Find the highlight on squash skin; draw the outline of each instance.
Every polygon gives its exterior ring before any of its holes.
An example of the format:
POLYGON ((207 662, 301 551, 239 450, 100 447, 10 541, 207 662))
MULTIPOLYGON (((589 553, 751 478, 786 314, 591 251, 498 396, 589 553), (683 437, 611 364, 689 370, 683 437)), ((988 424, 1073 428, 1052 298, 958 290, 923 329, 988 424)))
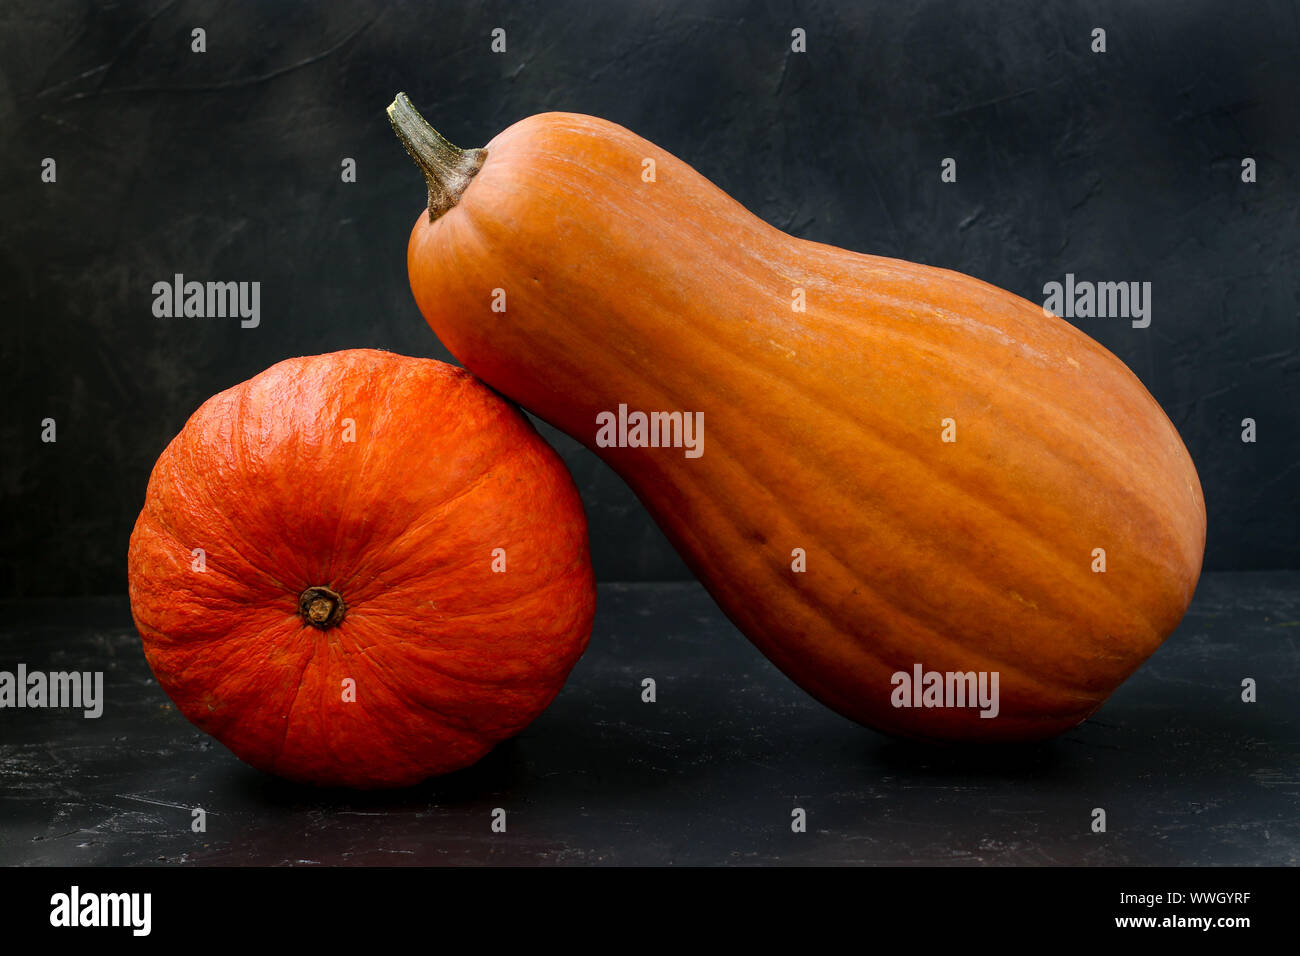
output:
POLYGON ((794 239, 760 220, 680 159, 614 123, 579 114, 547 113, 523 119, 491 138, 487 157, 449 215, 417 218, 407 248, 412 295, 432 330, 467 369, 536 415, 588 446, 624 478, 731 621, 775 664, 814 697, 853 720, 901 736, 947 741, 1034 740, 1062 733, 1090 715, 1169 636, 1187 608, 1200 573, 1206 512, 1196 470, 1174 426, 1132 372, 1102 346, 1041 306, 960 273, 794 239), (622 403, 630 408, 699 411, 708 423, 708 451, 692 461, 651 448, 597 446, 595 418, 622 403), (939 672, 998 671, 1002 706, 996 719, 954 709, 902 709, 891 706, 892 676, 918 665, 939 672), (807 553, 807 571, 791 571, 793 548, 807 553), (1090 567, 1099 546, 1109 557, 1104 573, 1090 567), (942 441, 943 421, 956 422, 956 441, 942 441), (639 177, 646 158, 655 162, 655 182, 639 177), (491 309, 494 288, 509 300, 504 311, 491 309), (795 285, 803 291, 803 313, 790 308, 795 285))

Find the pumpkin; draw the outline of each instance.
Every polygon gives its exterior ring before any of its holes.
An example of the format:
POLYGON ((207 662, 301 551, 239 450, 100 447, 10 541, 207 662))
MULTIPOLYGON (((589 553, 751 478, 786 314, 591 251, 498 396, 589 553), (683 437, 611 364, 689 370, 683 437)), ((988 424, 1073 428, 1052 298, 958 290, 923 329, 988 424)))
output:
POLYGON ((325 786, 398 787, 467 766, 533 721, 556 695, 588 641, 595 606, 583 507, 564 464, 520 412, 464 370, 440 362, 363 349, 290 359, 204 402, 154 466, 129 546, 130 607, 152 672, 183 715, 254 767, 296 781, 325 786))
POLYGON ((795 239, 764 223, 682 161, 618 125, 582 114, 548 113, 521 119, 479 150, 460 150, 432 131, 402 94, 389 109, 391 122, 429 182, 429 204, 409 234, 408 272, 415 301, 432 329, 462 364, 496 389, 591 448, 625 479, 729 618, 789 677, 837 712, 887 733, 936 741, 1031 740, 1055 735, 1082 722, 1175 628, 1192 598, 1204 550, 1205 510, 1196 470, 1172 423, 1134 375, 1101 345, 1037 305, 963 274, 795 239), (997 706, 970 706, 971 681, 997 677, 997 706), (687 449, 670 413, 703 426, 699 448, 687 449))

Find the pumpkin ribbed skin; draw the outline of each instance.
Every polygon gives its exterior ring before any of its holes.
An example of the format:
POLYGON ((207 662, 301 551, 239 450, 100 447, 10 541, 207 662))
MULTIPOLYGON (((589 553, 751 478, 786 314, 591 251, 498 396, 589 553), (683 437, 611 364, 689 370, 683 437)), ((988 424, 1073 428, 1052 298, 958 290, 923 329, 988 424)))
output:
POLYGON ((156 678, 184 715, 253 766, 300 782, 363 788, 401 786, 474 763, 498 742, 526 727, 553 699, 588 641, 595 607, 583 509, 566 468, 523 415, 464 370, 442 363, 365 349, 287 360, 205 402, 157 461, 129 547, 129 587, 133 615, 156 678), (300 595, 317 586, 340 594, 346 610, 336 625, 319 629, 300 613, 300 595), (492 571, 495 548, 505 549, 505 573, 492 571), (344 680, 355 681, 355 701, 344 701, 344 680), (195 570, 197 548, 204 549, 205 571, 195 570))
POLYGON ((422 214, 411 233, 407 263, 416 302, 434 331, 463 364, 495 388, 593 449, 626 480, 730 619, 783 671, 828 706, 869 726, 901 735, 940 740, 1024 740, 1057 734, 1086 718, 1174 629, 1192 597, 1204 550, 1205 512, 1196 471, 1175 429, 1135 376, 1105 348, 1035 304, 965 275, 794 239, 759 220, 683 162, 619 126, 588 116, 552 113, 527 118, 498 135, 458 204, 433 221, 422 214), (990 720, 971 708, 899 708, 891 705, 892 675, 920 663, 926 671, 998 671, 1001 713, 990 720), (596 415, 624 403, 630 410, 703 412, 705 452, 695 460, 672 448, 596 447, 596 415), (642 181, 643 158, 655 159, 657 182, 642 181), (955 420, 957 441, 941 442, 941 422, 955 420), (806 573, 791 571, 795 548, 806 551, 806 573), (795 287, 805 289, 806 312, 791 309, 795 287), (490 309, 497 288, 506 290, 506 312, 490 309), (1105 573, 1091 570, 1097 547, 1106 551, 1105 573))

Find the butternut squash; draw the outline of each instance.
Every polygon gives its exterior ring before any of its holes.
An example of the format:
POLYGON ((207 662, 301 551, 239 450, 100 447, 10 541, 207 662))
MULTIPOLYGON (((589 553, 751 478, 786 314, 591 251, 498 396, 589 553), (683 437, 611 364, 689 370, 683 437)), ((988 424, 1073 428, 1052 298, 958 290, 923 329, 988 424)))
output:
POLYGON ((1174 630, 1192 597, 1204 552, 1205 510, 1196 470, 1174 426, 1137 378, 1108 350, 1042 307, 963 274, 795 239, 764 223, 682 161, 615 123, 565 112, 530 116, 500 133, 482 150, 460 150, 441 138, 400 94, 388 113, 429 184, 429 202, 409 236, 408 269, 414 298, 429 325, 462 364, 493 387, 593 449, 625 479, 730 619, 771 661, 812 695, 847 717, 886 732, 935 741, 1029 740, 1058 734, 1085 720, 1174 630), (704 427, 694 456, 662 415, 657 443, 643 426, 653 412, 676 413, 704 427), (993 708, 971 702, 979 678, 997 676, 993 708))

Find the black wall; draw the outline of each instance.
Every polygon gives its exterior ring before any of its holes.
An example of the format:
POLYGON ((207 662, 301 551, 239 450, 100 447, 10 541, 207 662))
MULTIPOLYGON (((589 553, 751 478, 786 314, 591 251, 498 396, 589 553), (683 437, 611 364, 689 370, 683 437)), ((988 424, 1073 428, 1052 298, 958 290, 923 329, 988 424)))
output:
MULTIPOLYGON (((456 144, 477 145, 531 112, 584 111, 618 121, 682 157, 765 219, 802 238, 959 269, 1040 302, 1044 284, 1072 272, 1082 279, 1152 282, 1152 325, 1138 330, 1120 318, 1074 320, 1135 370, 1179 428, 1199 468, 1209 508, 1208 569, 1296 566, 1300 287, 1300 13, 1294 3, 1124 2, 715 2, 263 3, 7 1, 0 10, 0 298, 3 371, 0 596, 124 591, 126 545, 153 461, 202 400, 287 356, 365 346, 449 359, 418 314, 405 281, 405 240, 423 201, 422 181, 389 130, 383 109, 400 89, 456 144), (261 327, 243 330, 235 320, 154 318, 152 284, 180 272, 191 278, 262 282, 261 327), (507 53, 489 52, 491 29, 506 28, 507 53), (790 53, 792 28, 807 30, 807 54, 790 53), (958 182, 940 182, 942 158, 957 159, 958 182), (57 183, 41 183, 42 158, 57 159, 57 183), (1257 419, 1258 442, 1242 443, 1240 421, 1257 419), (340 182, 343 158, 356 158, 357 183, 340 182), (192 28, 206 29, 207 53, 191 53, 192 28), (1257 160, 1258 182, 1242 183, 1242 158, 1257 160), (1107 53, 1090 52, 1093 28, 1106 29, 1107 53), (57 420, 57 443, 41 442, 41 421, 57 420)), ((608 579, 680 577, 687 572, 622 482, 577 443, 544 428, 571 466, 588 505, 597 573, 608 579)))

